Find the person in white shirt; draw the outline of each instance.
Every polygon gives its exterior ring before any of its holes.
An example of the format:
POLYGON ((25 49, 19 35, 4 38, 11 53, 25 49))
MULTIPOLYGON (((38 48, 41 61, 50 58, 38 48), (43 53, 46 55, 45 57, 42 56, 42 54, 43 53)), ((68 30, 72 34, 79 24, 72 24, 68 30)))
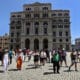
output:
POLYGON ((45 65, 46 60, 47 56, 45 51, 43 49, 40 53, 40 63, 41 65, 45 65))
POLYGON ((8 57, 8 49, 5 49, 4 55, 3 58, 3 64, 4 72, 7 71, 8 65, 8 60, 9 62, 8 57))

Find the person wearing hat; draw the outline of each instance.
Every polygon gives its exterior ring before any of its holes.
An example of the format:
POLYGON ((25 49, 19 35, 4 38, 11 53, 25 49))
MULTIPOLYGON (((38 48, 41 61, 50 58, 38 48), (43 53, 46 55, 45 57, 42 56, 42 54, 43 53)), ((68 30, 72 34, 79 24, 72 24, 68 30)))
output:
POLYGON ((8 65, 8 60, 9 62, 8 57, 8 49, 5 49, 3 59, 3 64, 4 72, 7 71, 8 65))

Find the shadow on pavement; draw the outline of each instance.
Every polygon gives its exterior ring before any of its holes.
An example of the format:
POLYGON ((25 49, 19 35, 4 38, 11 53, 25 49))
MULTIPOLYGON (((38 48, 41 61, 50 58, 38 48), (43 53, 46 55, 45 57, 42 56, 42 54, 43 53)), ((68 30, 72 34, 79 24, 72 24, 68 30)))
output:
POLYGON ((18 69, 10 69, 7 71, 18 71, 18 69))
POLYGON ((43 75, 46 75, 53 74, 53 72, 44 72, 43 75))
POLYGON ((4 71, 2 70, 0 70, 0 73, 4 73, 4 71))
POLYGON ((27 66, 34 66, 34 64, 30 64, 27 66))
POLYGON ((49 68, 48 70, 53 70, 53 68, 49 68))
POLYGON ((32 69, 36 69, 36 67, 28 67, 30 68, 26 68, 26 70, 32 69))
POLYGON ((64 72, 74 72, 74 70, 64 70, 64 72))

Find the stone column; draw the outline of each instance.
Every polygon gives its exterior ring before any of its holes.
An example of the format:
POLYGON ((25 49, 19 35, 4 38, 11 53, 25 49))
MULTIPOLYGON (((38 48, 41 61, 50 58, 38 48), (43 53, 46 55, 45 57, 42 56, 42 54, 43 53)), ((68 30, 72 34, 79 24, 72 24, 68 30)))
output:
POLYGON ((41 37, 39 40, 39 50, 43 49, 43 42, 41 37))
POLYGON ((23 19, 21 23, 22 24, 21 27, 21 35, 22 37, 25 33, 25 20, 23 19))
POLYGON ((25 47, 25 39, 23 38, 21 38, 21 49, 24 49, 25 47))
POLYGON ((52 46, 53 46, 52 42, 52 38, 49 38, 48 41, 48 50, 52 50, 52 46))
POLYGON ((30 49, 33 50, 34 50, 34 39, 30 39, 30 49))

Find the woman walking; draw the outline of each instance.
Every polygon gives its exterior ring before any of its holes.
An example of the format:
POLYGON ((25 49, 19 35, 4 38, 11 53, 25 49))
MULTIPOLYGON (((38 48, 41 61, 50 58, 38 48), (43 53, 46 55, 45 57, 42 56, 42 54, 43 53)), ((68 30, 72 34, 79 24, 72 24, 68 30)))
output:
POLYGON ((22 66, 23 56, 22 50, 20 48, 19 51, 17 53, 17 69, 20 70, 21 70, 22 66))
POLYGON ((8 60, 9 62, 8 57, 8 50, 6 48, 4 53, 3 60, 3 64, 4 72, 7 71, 8 65, 8 60))
POLYGON ((47 58, 46 52, 43 50, 40 52, 40 64, 44 66, 47 58))
POLYGON ((37 68, 39 64, 38 65, 39 59, 39 54, 38 50, 36 50, 33 52, 34 58, 34 62, 35 68, 37 68))

